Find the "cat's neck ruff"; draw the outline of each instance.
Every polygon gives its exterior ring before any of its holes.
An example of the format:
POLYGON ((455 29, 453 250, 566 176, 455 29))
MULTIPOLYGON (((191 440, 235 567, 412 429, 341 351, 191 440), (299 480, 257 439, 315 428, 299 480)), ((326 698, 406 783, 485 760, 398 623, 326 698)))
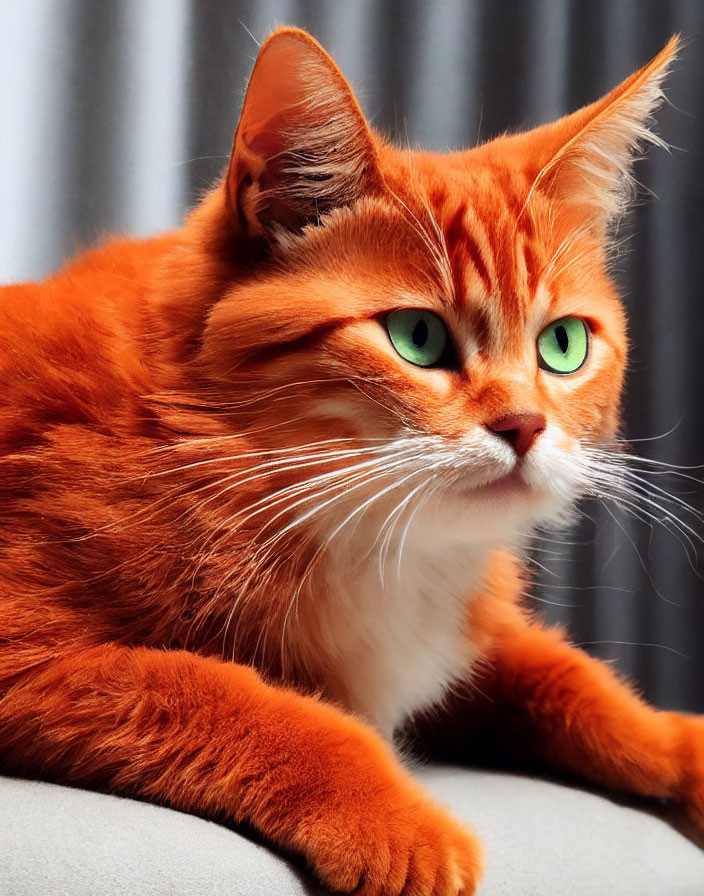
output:
POLYGON ((398 537, 385 547, 382 539, 373 539, 367 533, 375 530, 360 523, 351 538, 333 540, 328 546, 316 580, 315 656, 308 660, 317 668, 330 696, 369 721, 388 737, 411 713, 440 701, 452 683, 469 675, 478 653, 467 633, 468 609, 485 576, 490 547, 473 545, 419 522, 406 532, 401 555, 398 537))

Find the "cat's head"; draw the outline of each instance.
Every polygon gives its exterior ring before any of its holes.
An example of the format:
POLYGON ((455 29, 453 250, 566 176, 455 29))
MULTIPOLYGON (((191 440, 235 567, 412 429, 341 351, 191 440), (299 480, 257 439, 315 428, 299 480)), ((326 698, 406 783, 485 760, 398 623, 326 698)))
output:
POLYGON ((325 496, 345 490, 349 502, 409 513, 423 505, 433 522, 471 540, 509 537, 539 521, 554 520, 590 486, 590 447, 608 441, 617 430, 626 352, 625 318, 607 269, 615 227, 630 195, 632 158, 647 142, 658 142, 649 129, 663 77, 678 45, 674 38, 657 57, 599 101, 555 122, 525 133, 503 136, 471 150, 438 154, 393 147, 370 129, 345 79, 328 55, 307 33, 283 28, 263 44, 247 91, 229 168, 221 186, 194 215, 190 227, 215 246, 221 277, 198 339, 198 362, 220 401, 233 407, 233 428, 248 431, 264 447, 312 458, 301 479, 313 471, 325 496), (225 255, 231 251, 240 259, 230 275, 225 255), (227 240, 213 235, 224 226, 227 240))

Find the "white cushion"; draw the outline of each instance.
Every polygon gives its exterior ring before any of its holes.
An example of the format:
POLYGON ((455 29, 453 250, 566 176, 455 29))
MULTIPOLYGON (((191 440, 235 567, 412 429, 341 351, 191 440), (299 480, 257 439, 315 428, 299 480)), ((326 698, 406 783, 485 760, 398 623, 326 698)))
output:
MULTIPOLYGON (((158 896, 283 896, 322 893, 296 864, 228 828, 195 817, 136 801, 38 782, 0 778, 0 895, 5 896, 158 896)), ((479 896, 704 896, 704 851, 654 812, 624 806, 605 796, 546 781, 502 773, 430 765, 417 774, 431 792, 474 828, 483 841, 488 869, 479 896)))

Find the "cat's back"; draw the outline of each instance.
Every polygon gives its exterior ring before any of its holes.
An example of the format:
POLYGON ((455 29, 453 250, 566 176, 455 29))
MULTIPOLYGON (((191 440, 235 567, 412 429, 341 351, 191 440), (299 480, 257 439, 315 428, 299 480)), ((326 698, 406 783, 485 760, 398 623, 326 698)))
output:
POLYGON ((80 255, 46 280, 0 286, 0 452, 6 453, 42 437, 52 427, 75 424, 109 427, 115 412, 127 399, 152 388, 153 371, 148 358, 148 322, 150 289, 154 274, 176 240, 175 234, 142 241, 115 240, 80 255))

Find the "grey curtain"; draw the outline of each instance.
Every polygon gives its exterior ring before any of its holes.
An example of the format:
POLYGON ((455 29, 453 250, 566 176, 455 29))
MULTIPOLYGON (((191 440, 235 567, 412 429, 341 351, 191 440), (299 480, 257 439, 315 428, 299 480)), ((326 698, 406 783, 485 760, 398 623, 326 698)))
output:
MULTIPOLYGON (((657 149, 638 167, 638 178, 653 195, 632 213, 630 251, 619 261, 618 274, 631 319, 632 346, 624 429, 642 455, 685 466, 704 463, 704 221, 704 120, 702 116, 704 3, 699 0, 363 0, 190 0, 9 0, 0 5, 0 169, 2 176, 0 223, 0 275, 4 281, 38 277, 59 266, 64 258, 108 232, 148 233, 174 226, 225 164, 256 45, 276 23, 305 26, 326 45, 354 85, 373 124, 404 142, 438 150, 470 145, 508 129, 536 125, 598 97, 655 53, 675 30, 691 40, 668 83, 669 102, 660 113, 660 132, 673 147, 671 155, 657 149)), ((537 604, 549 619, 568 625, 574 639, 634 677, 648 697, 663 706, 704 711, 704 590, 701 540, 704 528, 695 515, 664 502, 651 524, 637 522, 612 507, 586 506, 583 522, 572 531, 536 544, 537 604), (671 532, 671 511, 689 527, 678 537, 671 532)), ((651 481, 704 510, 704 483, 657 476, 651 481)))

